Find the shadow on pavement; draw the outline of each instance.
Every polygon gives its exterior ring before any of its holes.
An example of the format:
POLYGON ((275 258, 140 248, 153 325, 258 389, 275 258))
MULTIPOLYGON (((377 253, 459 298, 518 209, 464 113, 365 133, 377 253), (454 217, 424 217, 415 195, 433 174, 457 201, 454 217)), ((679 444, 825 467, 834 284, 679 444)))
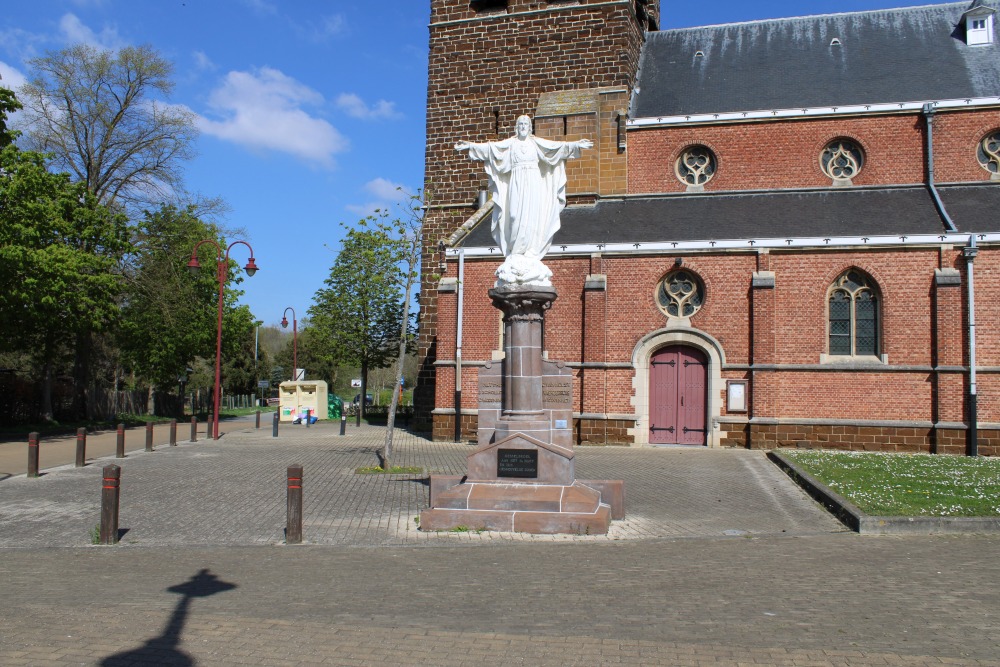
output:
POLYGON ((99 663, 103 667, 122 667, 140 665, 166 665, 179 667, 195 665, 194 659, 179 649, 182 632, 192 599, 209 596, 234 589, 238 585, 220 580, 205 568, 184 583, 168 588, 168 592, 179 594, 182 596, 162 633, 157 637, 150 639, 141 647, 107 657, 99 663))

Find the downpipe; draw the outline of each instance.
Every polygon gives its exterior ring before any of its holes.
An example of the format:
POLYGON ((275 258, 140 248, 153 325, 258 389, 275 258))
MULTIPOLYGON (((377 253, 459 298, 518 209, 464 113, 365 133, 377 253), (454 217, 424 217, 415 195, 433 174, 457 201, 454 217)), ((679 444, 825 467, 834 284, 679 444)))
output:
POLYGON ((963 250, 963 254, 966 260, 967 270, 968 310, 969 369, 969 381, 967 401, 969 422, 968 445, 968 456, 974 457, 978 455, 978 425, 977 402, 976 351, 975 295, 974 286, 974 261, 978 253, 978 249, 976 245, 975 235, 970 235, 969 243, 963 250))

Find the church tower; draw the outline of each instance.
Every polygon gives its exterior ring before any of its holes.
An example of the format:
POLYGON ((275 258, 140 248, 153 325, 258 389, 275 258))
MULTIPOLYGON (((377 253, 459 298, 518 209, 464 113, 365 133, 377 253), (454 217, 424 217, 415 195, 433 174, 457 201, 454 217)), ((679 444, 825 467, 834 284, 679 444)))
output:
POLYGON ((476 211, 476 198, 487 182, 481 166, 453 149, 459 139, 480 142, 501 139, 513 134, 516 117, 525 113, 534 117, 536 135, 557 139, 591 138, 597 145, 591 160, 580 160, 568 170, 570 200, 591 201, 603 194, 624 193, 624 116, 635 79, 645 32, 658 29, 659 0, 431 0, 427 105, 425 184, 432 197, 425 219, 419 350, 421 369, 414 400, 419 422, 426 424, 434 402, 437 277, 444 242, 476 211))

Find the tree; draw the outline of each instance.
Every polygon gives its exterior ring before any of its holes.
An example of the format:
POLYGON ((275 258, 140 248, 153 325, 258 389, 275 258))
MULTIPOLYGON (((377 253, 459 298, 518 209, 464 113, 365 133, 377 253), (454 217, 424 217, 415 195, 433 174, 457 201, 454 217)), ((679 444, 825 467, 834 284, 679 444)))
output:
MULTIPOLYGON (((366 396, 368 369, 388 367, 394 357, 401 329, 401 312, 399 305, 400 268, 398 243, 389 234, 383 223, 385 215, 378 213, 360 221, 356 228, 349 228, 339 253, 322 288, 314 295, 314 302, 308 311, 312 326, 316 329, 315 343, 317 354, 341 364, 352 364, 360 367, 362 384, 361 395, 366 396)), ((365 400, 360 400, 360 410, 363 417, 365 400)))
MULTIPOLYGON (((126 219, 101 205, 82 185, 70 182, 68 175, 51 173, 42 154, 19 150, 11 134, 4 129, 0 151, 0 283, 6 287, 0 293, 0 337, 10 349, 32 350, 41 371, 43 390, 42 414, 45 419, 53 419, 52 384, 55 364, 63 352, 73 348, 69 342, 108 328, 117 316, 121 284, 120 264, 129 247, 126 219)), ((6 93, 0 94, 0 119, 16 106, 16 99, 6 93)), ((85 387, 77 385, 76 392, 81 396, 85 387)))
POLYGON ((176 193, 182 191, 181 163, 194 156, 193 143, 197 136, 193 113, 152 99, 154 94, 167 95, 172 91, 172 65, 150 46, 124 47, 116 53, 80 44, 30 60, 34 74, 21 89, 27 123, 28 148, 53 155, 53 169, 67 171, 103 204, 132 206, 138 204, 173 200, 176 193))
MULTIPOLYGON (((168 204, 153 212, 147 212, 134 229, 134 250, 126 267, 127 286, 122 307, 122 322, 118 332, 118 340, 126 366, 152 387, 172 387, 197 356, 214 359, 217 328, 217 296, 216 261, 208 261, 194 277, 186 267, 192 250, 201 239, 215 238, 225 247, 218 228, 199 219, 192 208, 181 210, 168 204)), ((253 330, 256 325, 248 307, 236 304, 242 292, 235 288, 242 280, 242 270, 231 260, 224 293, 223 348, 228 390, 253 391, 256 381, 253 377, 253 330)))
POLYGON ((386 219, 381 220, 381 226, 393 242, 400 269, 398 276, 402 285, 403 298, 401 306, 401 323, 394 389, 388 413, 387 426, 382 454, 384 470, 390 470, 391 464, 395 415, 400 393, 398 389, 402 382, 407 353, 413 347, 413 330, 411 326, 409 309, 414 285, 419 280, 420 262, 422 247, 422 214, 425 209, 427 195, 422 201, 419 193, 407 199, 402 216, 390 222, 386 219))

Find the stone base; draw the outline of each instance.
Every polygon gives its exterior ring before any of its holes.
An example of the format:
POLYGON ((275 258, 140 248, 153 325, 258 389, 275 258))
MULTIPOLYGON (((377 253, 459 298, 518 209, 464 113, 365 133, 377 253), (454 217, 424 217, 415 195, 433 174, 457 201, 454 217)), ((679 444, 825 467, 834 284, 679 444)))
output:
MULTIPOLYGON (((468 481, 453 485, 455 477, 438 480, 431 478, 432 495, 430 508, 420 513, 420 529, 426 531, 451 530, 460 526, 475 530, 488 530, 542 534, 606 534, 612 518, 612 507, 603 501, 601 491, 579 482, 567 485, 558 485, 531 483, 511 483, 488 481, 468 481)), ((622 488, 620 493, 612 495, 624 502, 624 494, 622 488)))

